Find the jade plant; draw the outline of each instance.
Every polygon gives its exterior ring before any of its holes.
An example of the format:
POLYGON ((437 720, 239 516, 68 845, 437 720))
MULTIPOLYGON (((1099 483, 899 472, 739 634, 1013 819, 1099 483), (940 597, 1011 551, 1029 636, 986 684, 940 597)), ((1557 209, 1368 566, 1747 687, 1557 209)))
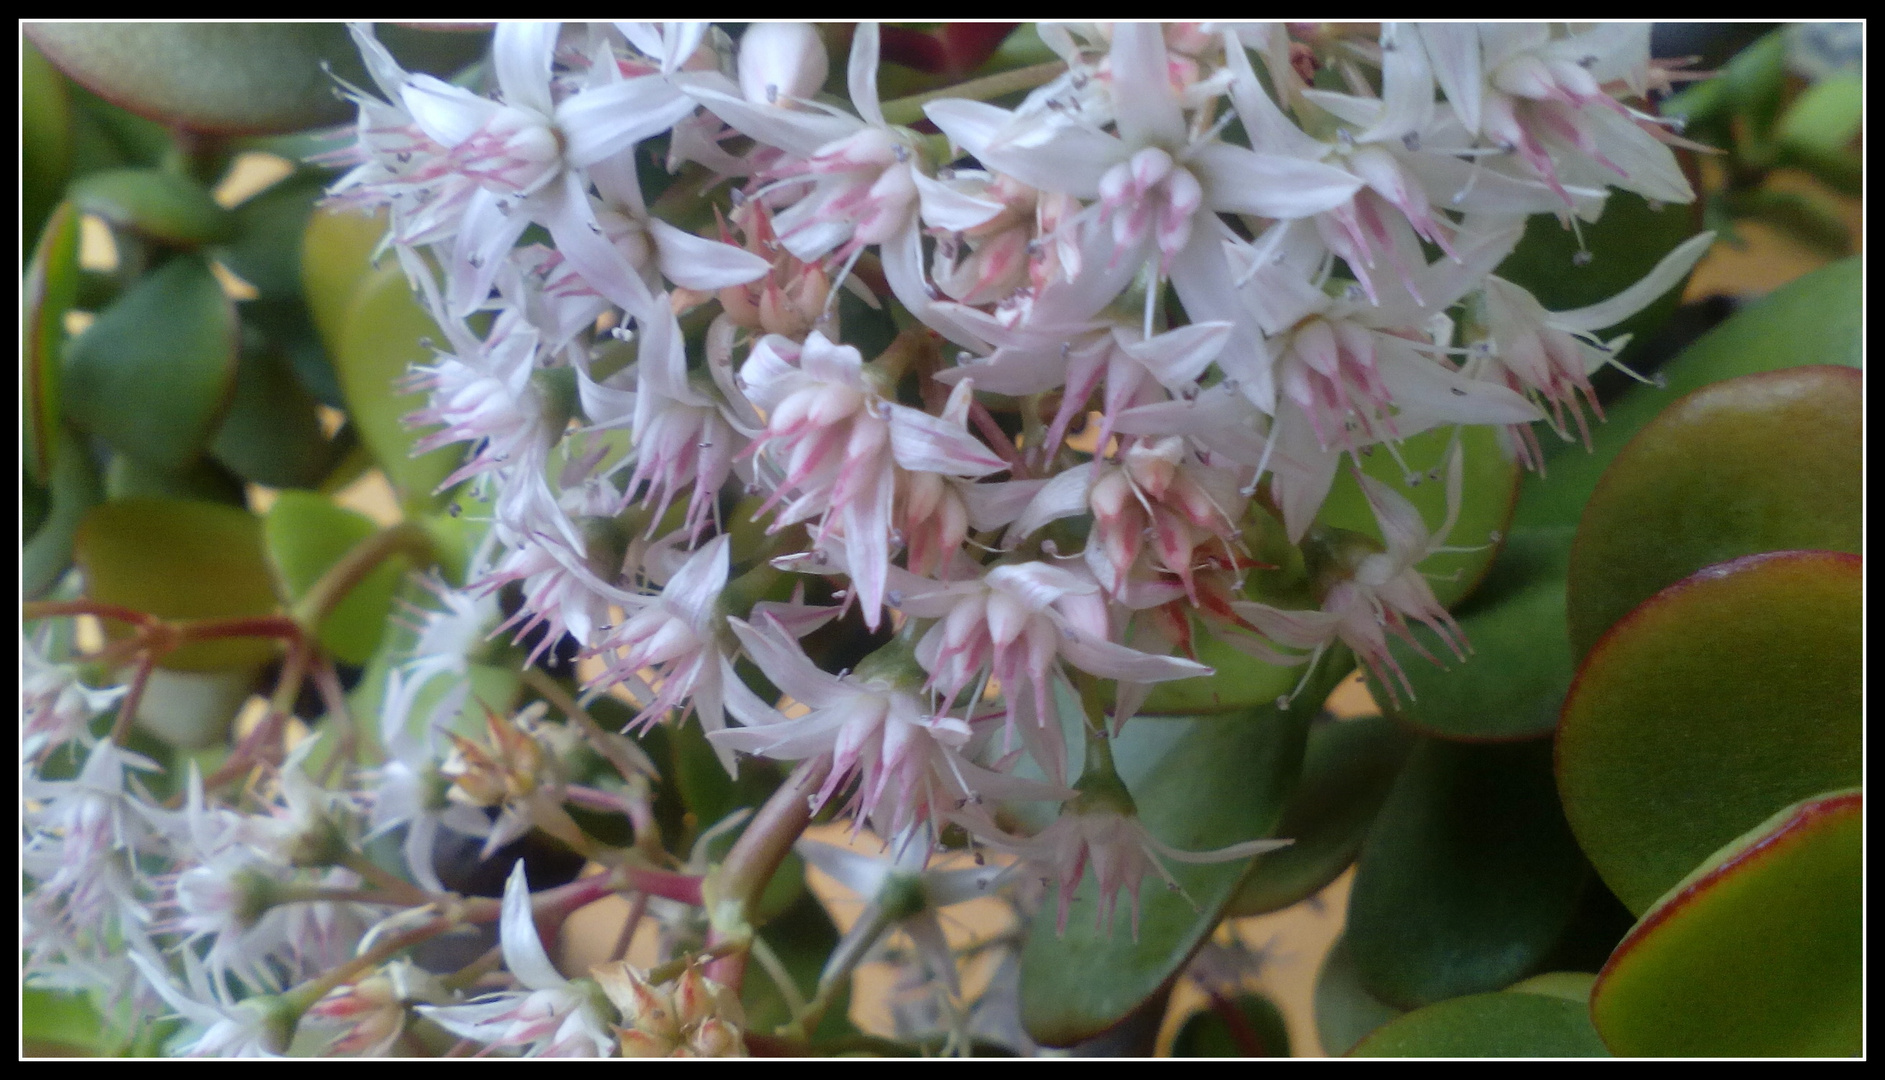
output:
MULTIPOLYGON (((37 24, 24 45, 23 485, 22 944, 28 1049, 48 1054, 665 1056, 1148 1052, 1181 977, 1211 1000, 1169 1044, 1181 1056, 1289 1054, 1289 1028, 1251 979, 1261 960, 1214 937, 1226 920, 1306 903, 1353 866, 1344 934, 1321 971, 1314 1018, 1326 1052, 1413 1056, 1841 1055, 1861 1052, 1859 265, 1836 262, 1740 312, 1654 372, 1650 341, 1706 250, 1692 164, 1734 103, 1681 63, 1652 59, 1648 24, 37 24), (859 1030, 849 1005, 862 965, 893 967, 892 1030, 859 1030), (1322 705, 1353 674, 1380 713, 1337 721, 1322 705), (808 868, 863 909, 843 930, 808 886, 808 868), (1704 120, 1698 133, 1663 106, 1680 82, 1704 120)), ((1845 97, 1819 89, 1769 131, 1797 157, 1844 162, 1845 97)))

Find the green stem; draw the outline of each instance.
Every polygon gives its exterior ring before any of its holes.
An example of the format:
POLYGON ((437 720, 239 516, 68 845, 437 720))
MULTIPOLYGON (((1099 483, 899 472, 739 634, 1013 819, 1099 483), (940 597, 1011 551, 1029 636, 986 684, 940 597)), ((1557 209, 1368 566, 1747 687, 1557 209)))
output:
POLYGON ((934 91, 899 98, 883 103, 882 109, 886 122, 893 125, 909 125, 924 118, 923 106, 933 101, 947 99, 986 101, 1038 87, 1052 81, 1067 70, 1065 62, 1057 60, 993 74, 934 91))
POLYGON ((702 886, 711 926, 709 944, 732 943, 738 951, 714 963, 708 976, 737 994, 744 974, 744 949, 754 936, 750 919, 767 885, 813 816, 810 800, 832 767, 828 755, 823 755, 803 761, 760 808, 718 868, 702 886))
POLYGON ((327 570, 294 608, 294 618, 312 633, 354 588, 388 558, 396 554, 405 554, 418 564, 428 564, 434 560, 435 550, 432 540, 420 524, 405 522, 382 530, 356 544, 342 559, 327 570))

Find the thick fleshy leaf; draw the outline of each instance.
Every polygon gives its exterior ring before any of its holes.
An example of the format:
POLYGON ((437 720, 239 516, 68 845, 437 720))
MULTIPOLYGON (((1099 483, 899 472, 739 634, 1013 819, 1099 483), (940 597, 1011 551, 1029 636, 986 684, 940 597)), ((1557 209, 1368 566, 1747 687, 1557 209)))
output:
POLYGON ((139 498, 177 499, 216 503, 241 508, 247 507, 247 496, 242 479, 212 458, 202 458, 174 471, 156 469, 123 454, 113 454, 105 469, 105 498, 114 501, 139 498))
POLYGON ((313 487, 327 475, 344 443, 327 438, 321 427, 318 400, 298 380, 287 357, 260 351, 246 354, 239 360, 233 399, 211 446, 213 457, 246 480, 272 487, 313 487))
POLYGON ((1172 1056, 1181 1058, 1260 1057, 1291 1057, 1287 1026, 1278 1007, 1268 997, 1246 994, 1225 1003, 1238 1017, 1233 1024, 1214 1006, 1192 1016, 1176 1034, 1172 1047, 1172 1056))
MULTIPOLYGON (((1300 773, 1309 721, 1343 670, 1330 666, 1335 675, 1319 675, 1288 711, 1269 704, 1236 717, 1140 718, 1126 725, 1112 745, 1115 759, 1148 831, 1168 845, 1184 851, 1205 851, 1273 834, 1284 804, 1300 773)), ((1248 859, 1214 864, 1168 864, 1183 892, 1171 892, 1150 881, 1142 893, 1137 940, 1123 911, 1108 931, 1096 919, 1097 889, 1089 873, 1070 906, 1065 935, 1057 934, 1053 917, 1037 918, 1030 927, 1021 962, 1021 1022, 1033 1038, 1046 1045, 1067 1046, 1109 1029, 1167 984, 1211 931, 1250 864, 1248 859)))
MULTIPOLYGON (((354 107, 334 93, 336 75, 356 85, 368 85, 367 76, 345 27, 337 23, 88 23, 27 23, 27 32, 52 62, 81 84, 140 115, 193 130, 230 134, 285 132, 350 120, 354 107)), ((454 72, 482 48, 482 36, 389 31, 386 36, 409 69, 454 72)))
POLYGON ((218 257, 234 274, 255 287, 264 303, 301 299, 303 244, 312 212, 331 176, 306 171, 289 177, 237 205, 231 212, 234 227, 231 239, 217 251, 218 257))
MULTIPOLYGON (((1471 550, 1435 553, 1420 564, 1441 604, 1451 607, 1469 595, 1487 573, 1510 526, 1522 470, 1500 450, 1495 429, 1483 425, 1458 429, 1463 456, 1462 499, 1459 514, 1446 545, 1471 550)), ((1410 475, 1393 455, 1378 447, 1364 459, 1363 473, 1388 485, 1414 505, 1430 530, 1438 532, 1447 515, 1443 469, 1455 429, 1432 430, 1408 438, 1399 449, 1410 475)), ((1340 469, 1317 517, 1325 524, 1381 537, 1377 521, 1351 469, 1340 469)))
MULTIPOLYGON (((299 601, 325 573, 358 543, 378 531, 371 519, 340 507, 320 495, 300 491, 282 491, 264 518, 264 533, 269 556, 291 601, 299 601)), ((341 662, 358 665, 366 663, 378 648, 392 608, 393 594, 407 562, 399 556, 382 563, 348 593, 318 628, 321 644, 341 662)))
POLYGON ((195 255, 180 255, 140 279, 99 316, 68 348, 64 378, 68 416, 121 451, 156 467, 174 470, 193 460, 210 441, 227 406, 234 386, 238 329, 235 312, 205 260, 195 255))
POLYGON ((1862 375, 1851 368, 1816 365, 1745 376, 1712 385, 1674 402, 1627 445, 1605 473, 1584 512, 1571 556, 1567 603, 1571 638, 1580 657, 1608 629, 1648 596, 1706 566, 1762 551, 1813 549, 1859 553, 1862 549, 1862 375))
POLYGON ((1585 852, 1617 896, 1640 914, 1711 852, 1795 800, 1860 782, 1862 731, 1862 561, 1858 556, 1825 552, 1783 552, 1753 556, 1706 569, 1652 596, 1609 631, 1587 656, 1567 697, 1559 731, 1557 772, 1566 813, 1585 852))
POLYGON ((1418 1007, 1452 997, 1503 988, 1533 970, 1565 931, 1589 872, 1559 809, 1551 781, 1549 744, 1477 745, 1427 740, 1416 746, 1375 821, 1361 854, 1350 899, 1346 938, 1363 982, 1380 999, 1405 1007, 1418 1007))
POLYGON ((1316 981, 1313 1006, 1318 1036, 1325 1054, 1336 1056, 1345 1055, 1370 1033, 1402 1014, 1403 1010, 1380 1001, 1361 982, 1345 937, 1337 939, 1324 959, 1316 981))
POLYGON ((29 476, 44 485, 53 470, 61 412, 60 390, 65 314, 76 302, 79 276, 80 215, 70 203, 61 204, 51 215, 35 247, 22 284, 23 462, 29 476))
POLYGON ((361 288, 372 276, 371 258, 387 231, 386 214, 366 215, 350 212, 337 212, 316 208, 309 215, 301 241, 299 274, 301 286, 314 323, 330 353, 338 348, 348 311, 361 288))
POLYGON ((1280 910, 1315 894, 1351 866, 1414 740, 1403 730, 1381 716, 1371 716, 1348 720, 1322 719, 1310 730, 1302 775, 1283 812, 1276 834, 1292 840, 1291 846, 1260 855, 1228 908, 1230 915, 1245 916, 1280 910))
POLYGON ((1599 1032, 1615 1053, 1640 1056, 1851 1056, 1863 1053, 1863 794, 1847 790, 1791 806, 1714 854, 1650 910, 1608 962, 1592 994, 1590 1011, 1599 1032))
POLYGON ((1506 992, 1468 995, 1429 1006, 1386 1023, 1349 1052, 1353 1057, 1419 1057, 1442 1058, 1491 1057, 1609 1057, 1591 1022, 1585 1003, 1536 993, 1506 992))
POLYGON ((1536 975, 1521 981, 1507 989, 1511 992, 1539 994, 1584 1004, 1588 1003, 1596 977, 1592 972, 1554 971, 1536 975))
MULTIPOLYGON (((76 535, 76 555, 89 598, 172 619, 238 618, 274 614, 278 602, 264 551, 261 521, 245 511, 223 505, 175 500, 135 499, 100 505, 87 514, 76 535)), ((164 657, 162 666, 185 671, 218 671, 260 664, 276 651, 274 640, 232 637, 187 645, 164 657)), ((117 636, 127 629, 107 621, 107 632, 117 636)))
MULTIPOLYGON (((1412 634, 1443 666, 1418 655, 1401 641, 1390 643, 1414 693, 1388 708, 1395 718, 1422 734, 1463 741, 1508 741, 1541 737, 1553 731, 1575 667, 1565 631, 1565 568, 1573 536, 1570 528, 1520 530, 1506 542, 1479 589, 1454 612, 1472 651, 1461 661, 1450 654, 1437 636, 1424 626, 1412 627, 1412 634)), ((1378 683, 1369 678, 1378 701, 1391 700, 1378 683)))
POLYGON ((332 354, 349 413, 363 441, 406 502, 429 511, 438 509, 447 501, 434 491, 461 464, 464 447, 444 447, 417 457, 410 454, 421 433, 408 429, 403 418, 426 405, 425 393, 399 393, 395 385, 405 378, 412 364, 431 359, 422 339, 445 340, 416 297, 399 266, 390 265, 372 273, 360 287, 343 318, 344 326, 332 354))
POLYGON ((187 248, 228 239, 233 233, 235 222, 232 214, 216 202, 208 190, 189 178, 161 169, 120 169, 89 174, 76 180, 70 188, 70 198, 81 211, 96 215, 111 224, 164 244, 187 248))
POLYGON ((1606 420, 1594 427, 1591 453, 1578 446, 1566 446, 1550 456, 1547 473, 1526 478, 1513 526, 1575 524, 1607 466, 1631 438, 1679 397, 1712 383, 1749 374, 1815 364, 1862 367, 1862 263, 1856 256, 1818 270, 1784 286, 1726 321, 1661 368, 1666 388, 1638 386, 1606 409, 1606 420))

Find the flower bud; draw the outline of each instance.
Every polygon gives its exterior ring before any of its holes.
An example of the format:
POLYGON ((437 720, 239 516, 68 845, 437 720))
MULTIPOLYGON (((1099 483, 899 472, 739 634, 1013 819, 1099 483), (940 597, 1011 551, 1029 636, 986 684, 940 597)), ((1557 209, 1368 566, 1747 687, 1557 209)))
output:
POLYGON ((753 23, 747 28, 740 42, 738 72, 741 91, 747 100, 757 104, 777 104, 810 98, 825 82, 829 70, 827 53, 818 32, 807 23, 753 23))

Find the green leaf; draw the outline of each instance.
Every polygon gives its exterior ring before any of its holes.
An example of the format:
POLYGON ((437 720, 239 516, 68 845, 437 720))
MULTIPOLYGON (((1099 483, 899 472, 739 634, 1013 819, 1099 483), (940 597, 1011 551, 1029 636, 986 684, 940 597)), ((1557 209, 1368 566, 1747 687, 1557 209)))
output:
POLYGON ((172 246, 190 248, 227 239, 233 234, 235 222, 229 211, 218 205, 207 189, 187 178, 170 171, 155 169, 119 169, 88 174, 72 183, 69 196, 82 212, 93 214, 111 224, 172 246))
MULTIPOLYGON (((839 941, 838 929, 816 897, 803 886, 803 864, 781 868, 781 875, 789 871, 797 873, 799 889, 795 902, 758 932, 792 977, 803 1000, 812 998, 825 962, 839 941)), ((749 960, 741 997, 749 1030, 768 1033, 792 1019, 786 1000, 759 963, 749 960)), ((837 992, 812 1037, 820 1039, 834 1038, 856 1033, 848 1018, 850 987, 848 980, 837 992)))
POLYGON ((80 216, 70 203, 63 203, 52 213, 35 247, 22 284, 23 376, 23 427, 24 463, 28 475, 44 485, 52 472, 60 422, 62 357, 65 333, 64 318, 76 301, 79 272, 80 216))
POLYGON ((68 82, 67 86, 74 106, 73 174, 77 175, 126 166, 156 166, 172 158, 175 147, 168 128, 110 103, 84 87, 68 82))
POLYGON ((1469 741, 1508 741, 1542 737, 1553 730, 1575 667, 1564 631, 1565 573, 1572 537, 1570 528, 1522 529, 1510 538, 1478 591, 1454 613, 1471 649, 1465 660, 1457 660, 1435 634, 1421 625, 1410 631, 1443 666, 1421 656, 1401 641, 1389 643, 1415 693, 1398 701, 1369 674, 1369 686, 1378 702, 1387 702, 1390 715, 1418 732, 1441 738, 1469 741))
MULTIPOLYGON (((1472 550, 1439 552, 1421 563, 1421 572, 1429 576, 1437 600, 1451 608, 1478 588, 1489 569, 1510 526, 1522 469, 1500 449, 1497 430, 1488 425, 1458 429, 1463 455, 1463 497, 1458 518, 1447 545, 1472 550)), ((1446 517, 1444 464, 1455 430, 1443 429, 1417 434, 1401 444, 1401 461, 1379 449, 1363 458, 1363 472, 1389 486, 1415 506, 1430 529, 1438 529, 1446 517), (1402 460, 1412 474, 1402 471, 1402 460)), ((1318 516, 1320 522, 1382 539, 1379 526, 1352 471, 1341 468, 1318 516)))
POLYGON ((360 66, 345 26, 328 23, 29 23, 27 32, 53 62, 78 82, 141 115, 194 130, 229 134, 282 132, 345 121, 353 116, 353 106, 336 96, 334 79, 322 68, 323 60, 360 86, 360 66))
POLYGON ((310 314, 330 353, 338 350, 351 303, 375 269, 369 260, 387 231, 386 216, 316 209, 311 212, 301 241, 300 279, 310 314))
POLYGON ((73 109, 64 79, 29 41, 21 40, 21 171, 23 235, 36 236, 61 196, 73 162, 73 109))
POLYGON ((228 670, 208 671, 181 671, 160 667, 152 670, 136 715, 139 727, 166 745, 188 751, 216 748, 225 752, 229 746, 228 735, 240 710, 256 687, 260 667, 248 666, 228 670))
POLYGON ((1859 553, 1862 539, 1862 376, 1851 368, 1817 365, 1741 377, 1712 385, 1676 401, 1624 448, 1604 475, 1583 514, 1570 560, 1568 613, 1572 642, 1581 657, 1607 629, 1652 594, 1708 565, 1769 550, 1814 549, 1859 553))
POLYGON ((1608 1052, 1592 1025, 1586 1004, 1531 992, 1479 994, 1451 999, 1407 1014, 1382 1026, 1352 1050, 1350 1057, 1608 1057, 1608 1052))
POLYGON ((1592 650, 1567 698, 1558 738, 1558 778, 1566 814, 1586 854, 1614 893, 1640 914, 1710 853, 1785 806, 1812 794, 1861 782, 1862 684, 1861 617, 1863 566, 1858 556, 1824 552, 1783 552, 1748 557, 1704 570, 1656 594, 1616 625, 1592 650))
POLYGON ((1514 520, 1514 528, 1541 525, 1575 525, 1607 465, 1634 435, 1677 398, 1709 384, 1747 374, 1819 363, 1862 367, 1861 260, 1855 257, 1831 264, 1790 283, 1743 310, 1687 348, 1659 371, 1667 388, 1637 387, 1607 408, 1605 421, 1594 428, 1590 454, 1575 447, 1550 458, 1548 473, 1526 478, 1514 520))
POLYGON ((1584 1004, 1588 1003, 1596 975, 1588 972, 1554 971, 1536 975, 1521 981, 1508 988, 1510 992, 1539 994, 1584 1004))
POLYGON ((23 1050, 26 1057, 98 1057, 103 1049, 99 1044, 104 1034, 105 1023, 86 994, 24 986, 20 1000, 23 1050))
POLYGON ((56 585, 71 563, 75 534, 86 513, 105 496, 92 459, 91 448, 62 423, 54 432, 57 448, 48 489, 51 504, 45 522, 23 543, 21 576, 23 599, 36 599, 56 585))
POLYGON ((310 488, 319 484, 345 446, 327 438, 322 429, 318 401, 298 380, 288 359, 271 350, 245 352, 238 364, 232 401, 210 448, 215 458, 248 481, 276 488, 310 488))
MULTIPOLYGON (((1114 759, 1150 833, 1180 850, 1205 851, 1272 834, 1301 769, 1310 719, 1347 666, 1328 664, 1290 710, 1272 704, 1239 715, 1199 718, 1139 718, 1127 724, 1113 743, 1114 759)), ((1065 935, 1058 934, 1052 909, 1033 920, 1021 956, 1022 1025, 1036 1041, 1049 1046, 1068 1046, 1110 1029, 1167 984, 1211 931, 1251 863, 1249 859, 1223 863, 1169 865, 1183 892, 1171 892, 1152 882, 1142 895, 1136 940, 1123 913, 1110 929, 1098 924, 1097 887, 1089 872, 1070 906, 1065 935)))
MULTIPOLYGON (((363 515, 345 509, 314 493, 290 490, 281 492, 263 520, 263 531, 271 561, 291 602, 299 602, 320 578, 360 542, 376 534, 378 527, 363 515)), ((393 556, 376 568, 357 584, 322 622, 318 630, 320 643, 342 663, 365 665, 379 647, 392 608, 394 592, 410 562, 402 556, 393 556)))
POLYGON ((410 285, 397 265, 373 272, 351 301, 337 347, 332 352, 350 416, 358 428, 361 438, 407 503, 434 513, 450 501, 434 490, 461 464, 465 448, 451 445, 414 458, 410 451, 422 434, 408 429, 403 418, 426 405, 425 393, 396 393, 395 384, 405 378, 412 364, 430 359, 422 340, 442 341, 444 337, 412 293, 410 285))
POLYGON ((1850 791, 1817 797, 1788 808, 1715 853, 1651 909, 1611 958, 1593 992, 1590 1014, 1614 1053, 1636 1056, 1847 1056, 1863 1054, 1863 794, 1850 791))
MULTIPOLYGON (((240 618, 275 614, 278 604, 265 556, 260 521, 243 510, 209 503, 151 499, 136 499, 99 505, 88 512, 78 530, 75 548, 89 598, 172 619, 240 618)), ((275 642, 267 639, 233 638, 187 644, 164 658, 161 665, 177 670, 207 672, 252 667, 274 655, 275 642)), ((128 630, 107 620, 107 633, 118 636, 128 630)))
POLYGON ((1313 1007, 1318 1038, 1326 1055, 1344 1056, 1370 1033, 1402 1014, 1404 1010, 1385 1003, 1373 996, 1362 983, 1345 936, 1336 940, 1324 960, 1316 981, 1313 1007))
POLYGON ((1214 1006, 1191 1016, 1175 1036, 1170 1056, 1182 1058, 1211 1057, 1290 1057, 1291 1053, 1287 1027, 1281 1012, 1271 1000, 1261 995, 1246 994, 1226 1003, 1238 1016, 1236 1027, 1214 1006))
POLYGON ((1414 741, 1405 731, 1379 715, 1335 721, 1325 715, 1310 729, 1301 779, 1285 807, 1276 834, 1293 840, 1291 846, 1256 856, 1254 865, 1229 905, 1228 914, 1242 917, 1281 910, 1313 895, 1334 880, 1354 862, 1369 829, 1414 741))
POLYGON ((1346 939, 1364 985, 1383 1001, 1412 1009, 1451 997, 1502 988, 1535 969, 1568 925, 1589 872, 1559 811, 1550 773, 1551 746, 1544 742, 1480 745, 1424 740, 1413 751, 1366 840, 1350 897, 1346 939))
POLYGON ((234 226, 232 239, 218 250, 218 257, 239 277, 255 287, 262 302, 301 301, 302 245, 312 210, 322 195, 330 178, 318 173, 303 172, 284 179, 235 207, 232 212, 234 226))
POLYGON ((64 374, 68 416, 121 451, 159 469, 174 471, 193 460, 211 439, 230 399, 235 380, 237 328, 234 310, 205 261, 194 255, 180 255, 140 279, 69 346, 64 374))
POLYGON ((176 499, 220 503, 233 507, 247 508, 247 496, 241 480, 212 459, 199 459, 174 471, 155 469, 123 454, 114 454, 107 467, 105 483, 106 498, 114 501, 136 498, 176 499))

